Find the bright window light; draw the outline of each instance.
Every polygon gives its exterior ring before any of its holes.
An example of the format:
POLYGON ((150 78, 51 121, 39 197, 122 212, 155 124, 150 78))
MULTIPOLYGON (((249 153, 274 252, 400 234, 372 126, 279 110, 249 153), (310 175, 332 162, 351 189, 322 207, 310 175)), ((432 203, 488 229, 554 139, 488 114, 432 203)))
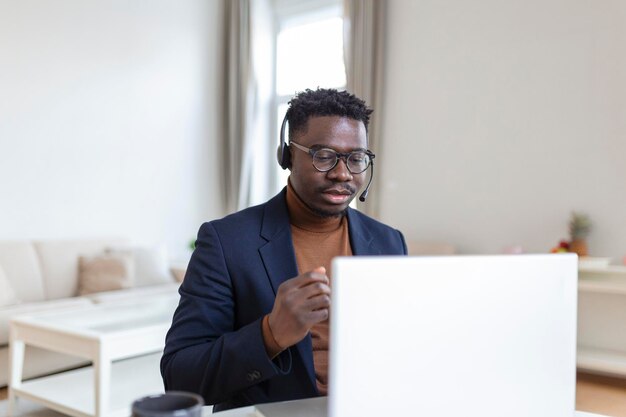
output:
MULTIPOLYGON (((298 2, 291 2, 291 0, 274 0, 276 6, 277 28, 275 42, 275 92, 273 105, 276 118, 273 137, 278 138, 281 124, 288 106, 288 101, 297 93, 309 88, 335 88, 341 90, 346 89, 346 77, 343 52, 343 31, 342 2, 338 0, 309 0, 298 2), (306 5, 306 7, 293 7, 294 4, 306 5)), ((282 169, 276 164, 273 179, 277 191, 285 186, 290 171, 282 169)), ((271 145, 274 151, 276 145, 274 140, 271 145)))
POLYGON ((278 34, 277 43, 277 57, 276 90, 278 95, 292 95, 307 88, 314 89, 318 87, 329 88, 339 88, 345 86, 346 82, 345 70, 343 58, 343 22, 340 16, 282 29, 278 34))

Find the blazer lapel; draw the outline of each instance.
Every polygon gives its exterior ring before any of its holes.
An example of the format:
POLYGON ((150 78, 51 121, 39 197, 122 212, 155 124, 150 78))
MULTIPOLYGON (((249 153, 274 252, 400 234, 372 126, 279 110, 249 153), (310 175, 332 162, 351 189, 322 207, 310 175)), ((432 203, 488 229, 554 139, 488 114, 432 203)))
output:
POLYGON ((348 217, 349 233, 352 251, 354 256, 371 255, 377 255, 381 253, 368 229, 367 229, 363 223, 359 213, 355 210, 348 208, 347 215, 348 217))
POLYGON ((285 189, 279 194, 273 198, 265 205, 261 233, 261 237, 266 240, 265 244, 259 248, 259 252, 274 293, 275 295, 279 286, 286 280, 295 277, 298 273, 293 244, 290 229, 289 218, 285 198, 285 189))
MULTIPOLYGON (((297 276, 298 272, 285 197, 286 190, 284 188, 281 193, 270 200, 265 206, 261 233, 261 237, 268 241, 258 249, 273 291, 276 296, 279 286, 286 280, 297 276)), ((297 349, 302 359, 314 390, 316 390, 316 382, 313 359, 311 335, 308 335, 296 345, 297 349)))

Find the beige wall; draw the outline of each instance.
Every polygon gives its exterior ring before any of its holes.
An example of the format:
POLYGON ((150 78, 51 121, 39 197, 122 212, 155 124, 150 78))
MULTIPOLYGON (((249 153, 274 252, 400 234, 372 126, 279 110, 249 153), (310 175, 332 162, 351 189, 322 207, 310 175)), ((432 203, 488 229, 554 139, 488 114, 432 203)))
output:
POLYGON ((626 2, 619 0, 592 1, 588 0, 473 1, 457 0, 391 0, 389 4, 383 121, 384 151, 378 164, 382 188, 379 195, 382 220, 400 227, 410 239, 454 242, 463 253, 499 253, 507 246, 520 245, 529 252, 545 252, 562 237, 566 237, 566 223, 571 210, 588 211, 596 225, 589 244, 593 255, 621 258, 626 252, 626 59, 626 2))
POLYGON ((95 1, 69 0, 0 0, 0 239, 23 238, 61 238, 91 236, 125 236, 138 243, 166 242, 172 256, 185 255, 189 239, 194 238, 201 221, 221 215, 217 145, 220 89, 222 13, 222 2, 199 0, 117 0, 95 1))

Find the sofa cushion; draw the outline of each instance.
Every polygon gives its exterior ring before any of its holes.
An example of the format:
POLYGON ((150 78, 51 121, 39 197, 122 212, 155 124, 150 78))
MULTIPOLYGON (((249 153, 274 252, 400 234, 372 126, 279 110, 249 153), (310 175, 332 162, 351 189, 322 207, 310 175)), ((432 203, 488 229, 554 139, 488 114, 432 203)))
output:
POLYGON ((134 275, 134 264, 131 254, 105 254, 103 255, 96 255, 87 257, 83 256, 79 256, 79 273, 78 294, 82 295, 95 293, 105 291, 119 290, 133 287, 134 275))
POLYGON ((93 308, 94 306, 93 302, 87 298, 81 297, 70 298, 48 301, 28 303, 23 303, 5 307, 0 307, 0 346, 8 344, 9 332, 9 323, 10 319, 19 315, 25 315, 34 314, 51 311, 57 312, 74 309, 93 308))
POLYGON ((18 300, 22 302, 30 302, 41 301, 45 299, 45 293, 43 280, 36 251, 32 243, 24 241, 0 241, 0 266, 2 266, 6 276, 12 287, 18 300))
POLYGON ((129 246, 107 248, 107 253, 119 254, 128 254, 132 255, 134 264, 135 280, 134 285, 138 287, 170 283, 174 282, 174 278, 168 268, 168 264, 166 250, 164 245, 152 247, 129 246))
POLYGON ((0 266, 0 307, 16 304, 18 301, 16 297, 13 289, 10 282, 8 280, 1 265, 0 266))
POLYGON ((135 300, 144 300, 147 298, 159 298, 165 296, 179 297, 178 294, 179 283, 172 282, 172 283, 142 287, 133 288, 124 290, 105 292, 85 295, 85 298, 88 298, 97 304, 107 304, 121 302, 123 303, 135 300))
POLYGON ((78 290, 78 260, 79 256, 86 256, 95 255, 104 251, 105 248, 126 243, 126 239, 114 238, 109 239, 87 240, 61 240, 39 241, 34 243, 35 248, 40 260, 41 274, 43 278, 45 295, 45 299, 57 299, 71 297, 76 295, 78 290))
POLYGON ((178 267, 174 266, 170 268, 170 272, 171 272, 176 282, 181 283, 183 282, 186 272, 186 267, 178 267))

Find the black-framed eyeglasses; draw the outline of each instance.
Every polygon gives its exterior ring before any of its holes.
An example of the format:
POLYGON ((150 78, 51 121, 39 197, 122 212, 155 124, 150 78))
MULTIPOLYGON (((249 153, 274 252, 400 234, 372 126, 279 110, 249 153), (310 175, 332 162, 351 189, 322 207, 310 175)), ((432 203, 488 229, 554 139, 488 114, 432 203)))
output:
POLYGON ((321 172, 327 172, 333 169, 337 164, 340 158, 344 161, 350 173, 355 174, 360 174, 366 170, 375 158, 375 154, 368 150, 357 150, 346 153, 341 153, 329 148, 312 149, 291 141, 290 144, 303 151, 308 153, 312 158, 313 165, 315 169, 321 172))

